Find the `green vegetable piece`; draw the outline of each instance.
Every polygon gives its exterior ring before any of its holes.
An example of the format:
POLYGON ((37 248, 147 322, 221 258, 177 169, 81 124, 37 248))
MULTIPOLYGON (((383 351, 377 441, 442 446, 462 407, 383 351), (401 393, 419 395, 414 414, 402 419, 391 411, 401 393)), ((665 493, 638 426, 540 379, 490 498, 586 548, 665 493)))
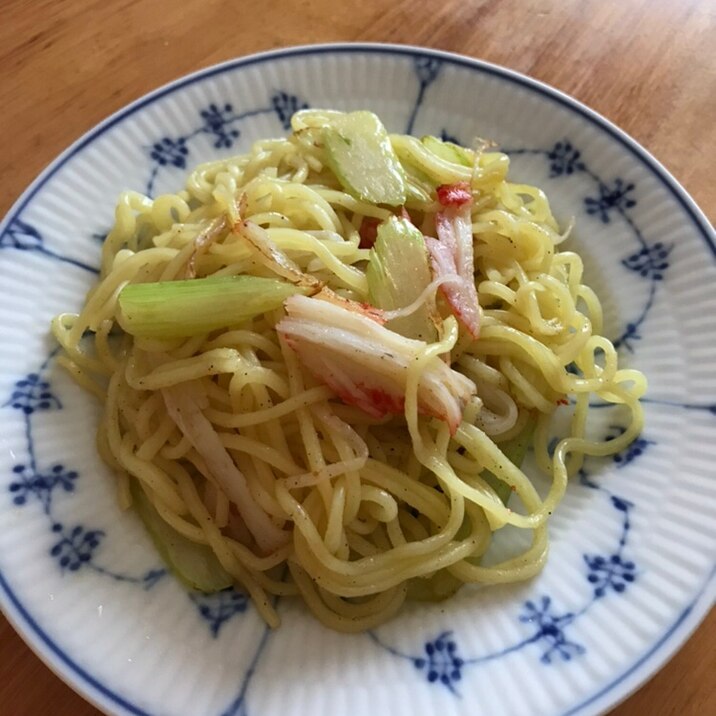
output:
POLYGON ((435 192, 437 184, 424 172, 413 164, 405 160, 401 160, 402 167, 406 178, 406 196, 405 207, 413 207, 424 211, 425 205, 433 204, 435 192))
POLYGON ((443 141, 431 135, 423 136, 421 141, 427 149, 440 158, 446 161, 469 167, 473 167, 473 155, 471 151, 465 148, 451 142, 443 141))
POLYGON ((357 198, 371 203, 397 206, 404 205, 406 198, 406 188, 402 167, 392 147, 385 128, 375 114, 367 111, 358 111, 333 117, 324 129, 323 138, 328 164, 346 190, 357 198))
POLYGON ((205 593, 213 593, 232 586, 233 580, 230 574, 224 570, 215 554, 208 546, 196 543, 188 539, 163 520, 137 481, 132 480, 132 493, 135 509, 152 539, 164 562, 180 581, 189 587, 205 593))
MULTIPOLYGON (((508 459, 518 467, 520 467, 531 444, 536 424, 535 419, 529 419, 522 431, 515 437, 501 444, 500 448, 507 459, 508 459)), ((488 471, 483 471, 480 476, 489 486, 493 488, 501 500, 506 506, 512 493, 511 487, 498 478, 492 473, 488 471)))
MULTIPOLYGON (((371 250, 369 263, 366 272, 370 302, 377 307, 386 310, 392 310, 408 306, 416 300, 432 280, 424 238, 421 232, 408 220, 397 217, 391 217, 378 227, 376 242, 371 250)), ((437 339, 437 331, 430 317, 427 305, 423 305, 412 314, 389 321, 385 326, 406 337, 431 342, 437 339)))
POLYGON ((280 280, 250 276, 222 276, 186 280, 133 284, 128 285, 120 292, 118 321, 126 332, 135 336, 160 339, 192 336, 238 324, 263 313, 280 307, 285 299, 294 294, 308 291, 280 280))

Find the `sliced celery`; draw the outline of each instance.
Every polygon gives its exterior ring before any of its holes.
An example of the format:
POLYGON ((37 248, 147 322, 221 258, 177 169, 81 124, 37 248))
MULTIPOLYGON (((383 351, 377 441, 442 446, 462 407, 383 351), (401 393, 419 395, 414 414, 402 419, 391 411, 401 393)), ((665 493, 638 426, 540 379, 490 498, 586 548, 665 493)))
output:
POLYGON ((405 207, 413 208, 424 210, 426 205, 430 205, 434 200, 436 185, 434 181, 426 174, 414 165, 407 162, 402 162, 402 164, 406 179, 406 196, 405 207))
POLYGON ((463 181, 470 181, 472 173, 471 168, 457 161, 453 155, 448 160, 431 151, 419 138, 406 135, 390 135, 391 145, 405 171, 409 171, 414 176, 424 176, 434 186, 442 184, 452 184, 463 181))
MULTIPOLYGON (((371 303, 377 307, 386 310, 392 310, 408 306, 416 300, 431 281, 427 252, 423 235, 413 224, 403 218, 391 217, 378 227, 376 242, 371 250, 370 259, 366 272, 371 303)), ((432 342, 437 338, 437 332, 430 318, 428 306, 424 305, 410 315, 394 319, 386 324, 388 328, 406 337, 432 342)))
POLYGON ((474 162, 474 152, 451 142, 441 140, 431 135, 421 137, 421 141, 427 149, 437 156, 446 161, 462 165, 468 167, 472 167, 474 162))
POLYGON ((297 293, 305 293, 306 289, 279 280, 250 276, 221 277, 134 284, 124 287, 119 296, 119 323, 126 332, 135 336, 160 339, 191 336, 234 325, 279 307, 286 298, 297 293))
POLYGON ((150 535, 166 565, 181 581, 191 588, 207 593, 213 593, 229 587, 234 583, 231 575, 222 567, 213 551, 208 546, 193 542, 185 537, 163 520, 141 487, 133 480, 132 494, 136 511, 150 535))
POLYGON ((392 147, 385 128, 375 114, 367 111, 359 111, 331 116, 322 133, 328 164, 346 190, 357 198, 368 202, 397 206, 404 205, 406 198, 406 187, 402 167, 392 147))

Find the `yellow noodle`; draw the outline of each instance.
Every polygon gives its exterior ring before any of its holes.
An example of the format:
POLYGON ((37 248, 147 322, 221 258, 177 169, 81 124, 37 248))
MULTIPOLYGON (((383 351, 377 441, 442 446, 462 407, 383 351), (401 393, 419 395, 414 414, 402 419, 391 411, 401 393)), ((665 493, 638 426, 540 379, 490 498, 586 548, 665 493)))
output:
POLYGON ((471 210, 477 293, 483 312, 479 339, 467 335, 443 304, 439 340, 422 348, 407 369, 404 415, 375 418, 343 402, 302 367, 297 355, 277 335, 274 326, 285 314, 281 308, 230 329, 179 340, 131 339, 117 324, 119 294, 127 284, 198 276, 273 275, 236 228, 245 219, 264 227, 271 242, 297 266, 347 297, 368 301, 366 264, 372 254, 360 245, 363 219, 387 220, 395 211, 351 196, 332 172, 316 132, 332 115, 328 110, 295 114, 290 138, 258 141, 247 154, 199 165, 188 177, 185 190, 152 199, 132 191, 119 196, 114 225, 103 247, 101 275, 79 314, 58 315, 51 327, 63 351, 59 361, 79 384, 103 401, 97 439, 98 453, 116 474, 120 505, 130 506, 133 482, 138 484, 163 520, 181 535, 210 549, 236 584, 247 591, 270 626, 278 625, 275 598, 298 596, 327 627, 350 632, 371 628, 390 618, 405 601, 411 579, 430 579, 448 592, 455 582, 493 584, 526 580, 542 569, 548 554, 547 523, 586 456, 606 456, 624 449, 641 432, 646 381, 641 372, 621 367, 614 345, 602 335, 603 309, 594 291, 582 283, 584 265, 578 254, 560 249, 570 230, 561 233, 542 190, 506 180, 510 160, 499 152, 465 150, 473 167, 440 158, 414 137, 390 136, 395 152, 405 163, 414 194, 407 205, 424 232, 435 231, 435 183, 470 182, 475 196, 471 210), (241 535, 240 510, 212 472, 211 455, 202 454, 169 412, 166 396, 177 387, 194 403, 245 480, 249 495, 282 539, 267 551, 241 535), (477 390, 453 436, 445 423, 418 413, 418 388, 424 368, 438 356, 475 382, 477 390), (551 481, 543 498, 523 470, 505 457, 500 445, 534 423, 535 462, 551 481), (621 406, 630 419, 624 433, 606 442, 590 437, 588 427, 589 403, 594 400, 621 406), (481 563, 496 530, 508 524, 531 533, 529 547, 490 567, 481 563), (564 399, 572 403, 569 426, 550 453, 554 410, 564 399), (514 493, 508 506, 501 501, 485 470, 514 493), (199 248, 196 238, 210 235, 212 239, 199 248))

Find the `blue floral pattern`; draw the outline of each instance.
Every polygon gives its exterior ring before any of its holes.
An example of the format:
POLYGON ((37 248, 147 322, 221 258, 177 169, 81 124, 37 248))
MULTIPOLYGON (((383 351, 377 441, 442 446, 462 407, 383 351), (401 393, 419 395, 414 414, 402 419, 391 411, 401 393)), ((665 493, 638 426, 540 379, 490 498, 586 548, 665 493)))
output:
POLYGON ((26 415, 31 415, 37 410, 61 409, 62 405, 50 390, 49 382, 41 379, 39 374, 31 373, 15 383, 15 389, 4 406, 10 406, 15 409, 20 410, 26 415))
POLYGON ((150 150, 150 158, 162 167, 171 165, 177 168, 186 168, 186 158, 189 151, 186 145, 186 137, 181 137, 174 139, 165 136, 163 139, 153 144, 150 150))
MULTIPOLYGON (((594 600, 599 599, 605 596, 610 589, 617 593, 623 593, 627 586, 635 581, 637 575, 635 562, 625 558, 623 553, 626 546, 628 533, 631 528, 630 513, 634 506, 631 502, 610 493, 611 503, 615 509, 623 514, 622 530, 616 551, 608 556, 584 554, 584 560, 588 569, 588 581, 593 587, 594 600)), ((589 485, 598 489, 604 489, 594 485, 589 485)))
POLYGON ((229 103, 225 103, 221 108, 212 102, 207 109, 201 111, 200 115, 205 121, 205 131, 213 135, 215 148, 230 148, 233 144, 234 140, 239 137, 239 130, 230 127, 234 119, 233 106, 229 103))
POLYGON ((568 661, 574 656, 585 654, 585 648, 579 644, 568 640, 565 633, 566 627, 574 621, 576 615, 570 612, 565 614, 557 615, 551 612, 551 598, 544 595, 539 602, 527 601, 524 606, 526 611, 518 618, 521 622, 534 625, 537 629, 536 633, 530 641, 542 643, 545 648, 540 658, 541 662, 545 664, 550 664, 556 655, 564 661, 568 661))
POLYGON ((103 566, 94 559, 106 534, 103 530, 80 524, 67 526, 55 517, 55 499, 59 493, 67 495, 74 493, 80 477, 79 471, 59 463, 51 464, 47 467, 42 467, 36 454, 34 434, 34 418, 38 413, 63 410, 63 404, 53 391, 47 376, 51 362, 58 351, 54 350, 36 373, 32 372, 15 382, 13 391, 8 399, 2 406, 19 412, 24 422, 26 460, 14 465, 7 489, 15 506, 26 507, 32 504, 39 504, 48 521, 48 526, 55 539, 48 552, 62 571, 76 572, 86 567, 117 580, 140 584, 149 589, 167 572, 163 569, 154 569, 138 576, 121 574, 103 566))
POLYGON ((43 237, 35 227, 28 223, 16 217, 10 224, 5 231, 0 237, 0 248, 13 248, 21 250, 35 250, 43 248, 43 237))
POLYGON ((79 524, 69 529, 65 529, 62 524, 56 523, 52 528, 53 532, 60 532, 60 539, 53 546, 50 551, 51 555, 56 558, 61 568, 76 571, 90 562, 95 551, 99 546, 102 539, 106 534, 100 530, 89 530, 79 524))
POLYGON ((629 196, 636 189, 633 183, 626 184, 622 179, 617 178, 612 185, 608 185, 602 182, 599 183, 599 198, 587 197, 584 201, 587 214, 596 215, 605 223, 609 223, 611 219, 611 211, 617 209, 623 211, 636 206, 637 201, 629 196))
POLYGON ((7 249, 38 253, 59 261, 66 263, 95 274, 100 272, 95 267, 81 260, 66 256, 47 247, 44 237, 39 229, 27 221, 23 220, 16 216, 11 221, 0 236, 0 250, 7 249))
POLYGON ((300 110, 308 109, 309 104, 301 100, 295 95, 280 91, 272 96, 271 100, 272 108, 275 111, 284 130, 289 130, 291 126, 291 118, 294 113, 300 110))
POLYGON ((9 486, 9 490, 13 495, 13 503, 18 506, 25 505, 31 497, 35 497, 39 500, 46 512, 49 511, 50 502, 54 490, 59 487, 66 492, 73 492, 78 475, 76 471, 66 469, 62 464, 54 464, 47 473, 40 473, 30 465, 18 464, 13 467, 13 480, 9 486))
POLYGON ((581 159, 581 152, 572 146, 571 142, 565 140, 556 143, 552 149, 548 151, 546 155, 550 163, 550 177, 569 176, 576 172, 586 170, 586 166, 581 159))
POLYGON ((454 683, 460 680, 462 676, 461 670, 465 662, 458 654, 458 648, 456 643, 452 638, 452 631, 446 631, 433 640, 426 643, 424 649, 425 655, 414 659, 413 663, 417 669, 424 671, 429 683, 439 682, 454 692, 454 683))
POLYGON ((589 580, 594 586, 595 597, 600 598, 604 596, 610 588, 619 593, 625 590, 627 583, 633 583, 636 577, 636 568, 634 562, 623 560, 619 554, 613 554, 609 558, 585 555, 585 561, 589 569, 589 580))
POLYGON ((210 136, 215 149, 230 149, 241 134, 238 126, 245 120, 259 115, 275 114, 283 130, 290 130, 290 118, 296 111, 308 108, 309 104, 296 95, 280 90, 270 95, 268 107, 236 113, 233 104, 226 102, 212 102, 198 113, 200 124, 187 134, 175 137, 162 137, 146 149, 153 164, 146 187, 146 194, 152 197, 159 171, 165 167, 181 169, 186 168, 192 140, 201 135, 210 136))
POLYGON ((460 144, 459 140, 455 136, 451 134, 444 128, 440 130, 439 138, 444 142, 450 142, 454 144, 460 144))
POLYGON ((246 611, 249 601, 245 594, 231 588, 214 594, 191 594, 191 599, 196 606, 200 615, 207 623, 213 636, 217 637, 223 625, 234 616, 246 611))
POLYGON ((413 64, 415 73, 419 83, 419 88, 413 109, 408 119, 406 126, 406 133, 411 134, 413 133, 415 121, 418 113, 423 103, 427 89, 437 78, 442 68, 442 64, 437 58, 429 57, 415 57, 413 64))
POLYGON ((666 247, 662 242, 657 242, 650 247, 645 246, 635 253, 623 260, 622 263, 626 268, 637 273, 643 278, 650 278, 656 281, 663 280, 665 271, 669 268, 668 258, 673 246, 666 247))

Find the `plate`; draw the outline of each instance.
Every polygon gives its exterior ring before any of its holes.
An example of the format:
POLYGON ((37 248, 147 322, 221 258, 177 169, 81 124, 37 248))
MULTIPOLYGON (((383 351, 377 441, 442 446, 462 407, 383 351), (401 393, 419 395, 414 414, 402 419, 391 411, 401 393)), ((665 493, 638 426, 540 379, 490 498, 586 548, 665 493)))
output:
MULTIPOLYGON (((681 187, 648 153, 606 120, 559 92, 513 72, 467 58, 417 48, 377 45, 339 45, 296 48, 244 58, 202 71, 157 90, 106 120, 62 154, 19 199, 0 229, 0 425, 0 601, 9 620, 46 663, 79 692, 107 713, 226 716, 419 713, 510 715, 596 714, 614 705, 652 674, 684 641, 713 604, 716 501, 716 363, 711 359, 716 336, 716 248, 713 229, 681 187), (99 408, 56 367, 47 325, 56 312, 77 309, 96 276, 101 243, 111 224, 116 196, 127 187, 153 195, 180 187, 192 164, 246 150, 254 139, 286 133, 291 113, 304 106, 375 110, 392 131, 437 135, 468 143, 477 135, 495 140, 512 156, 512 177, 544 188, 560 221, 577 218, 572 244, 584 256, 588 280, 604 301, 606 328, 626 364, 639 367, 650 379, 644 433, 628 450, 608 460, 587 462, 550 524, 552 551, 544 573, 522 585, 463 590, 445 604, 408 606, 395 620, 366 635, 344 636, 321 627, 297 603, 279 603, 283 627, 269 632, 243 595, 231 591, 208 597, 190 595, 167 574, 136 518, 117 509, 111 476, 95 454, 93 435, 99 408)), ((593 430, 616 434, 621 429, 617 414, 595 409, 593 430)))

